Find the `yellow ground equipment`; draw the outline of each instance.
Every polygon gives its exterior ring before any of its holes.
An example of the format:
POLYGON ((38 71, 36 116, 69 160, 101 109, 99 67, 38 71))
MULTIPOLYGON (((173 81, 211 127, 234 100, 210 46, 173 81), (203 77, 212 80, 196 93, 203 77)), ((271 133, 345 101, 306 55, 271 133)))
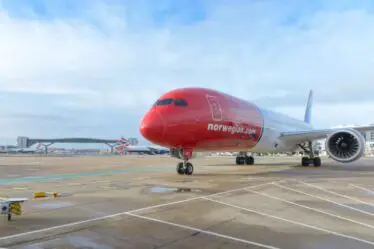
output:
POLYGON ((37 198, 41 198, 52 197, 50 196, 57 197, 61 195, 57 192, 35 192, 34 194, 34 198, 37 199, 37 198))
POLYGON ((9 222, 11 219, 13 214, 16 215, 20 215, 22 214, 22 210, 21 203, 28 201, 28 198, 6 198, 0 200, 0 214, 4 214, 7 215, 9 222))

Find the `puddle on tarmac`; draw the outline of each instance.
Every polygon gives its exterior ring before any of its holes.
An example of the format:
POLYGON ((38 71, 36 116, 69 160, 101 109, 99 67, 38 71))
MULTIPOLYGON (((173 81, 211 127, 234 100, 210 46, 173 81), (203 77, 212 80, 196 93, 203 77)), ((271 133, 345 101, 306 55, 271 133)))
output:
POLYGON ((200 192, 202 191, 198 189, 188 188, 176 188, 172 187, 158 186, 154 186, 152 187, 151 188, 151 192, 154 193, 170 193, 175 192, 173 193, 186 192, 200 192))
POLYGON ((359 209, 363 211, 371 213, 374 212, 374 206, 370 206, 374 204, 369 203, 367 204, 345 204, 347 205, 357 209, 359 209))
POLYGON ((53 209, 67 207, 72 206, 74 205, 70 202, 54 202, 52 203, 43 203, 35 205, 34 206, 34 207, 46 209, 53 209))
POLYGON ((181 182, 185 183, 188 182, 190 183, 195 182, 199 182, 196 180, 188 180, 182 179, 184 180, 175 180, 175 182, 181 182))
POLYGON ((351 188, 352 192, 353 190, 355 195, 359 195, 365 197, 371 196, 370 197, 374 196, 374 189, 371 185, 370 187, 364 187, 368 190, 353 188, 351 188))

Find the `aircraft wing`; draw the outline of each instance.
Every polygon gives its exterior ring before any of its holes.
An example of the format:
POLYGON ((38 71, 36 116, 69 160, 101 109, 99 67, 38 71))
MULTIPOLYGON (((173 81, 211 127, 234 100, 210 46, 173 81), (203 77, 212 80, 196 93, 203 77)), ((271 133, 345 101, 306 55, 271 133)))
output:
POLYGON ((354 129, 360 132, 364 132, 372 130, 374 130, 374 125, 371 125, 367 126, 346 127, 342 128, 324 129, 318 129, 302 131, 288 132, 282 132, 279 138, 283 140, 292 141, 300 141, 315 140, 322 139, 326 137, 331 133, 335 131, 340 130, 345 128, 349 128, 354 129))

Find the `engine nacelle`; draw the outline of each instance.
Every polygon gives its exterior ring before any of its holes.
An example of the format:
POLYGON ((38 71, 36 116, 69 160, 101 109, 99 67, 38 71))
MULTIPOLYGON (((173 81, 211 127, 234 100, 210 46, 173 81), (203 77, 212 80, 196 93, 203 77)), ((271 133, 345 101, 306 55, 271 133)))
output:
POLYGON ((7 214, 9 211, 9 203, 1 203, 0 206, 0 214, 7 214))
POLYGON ((348 128, 344 129, 338 130, 328 135, 325 144, 325 148, 328 155, 333 159, 339 162, 347 163, 357 160, 363 156, 365 151, 365 140, 362 134, 356 130, 348 128))

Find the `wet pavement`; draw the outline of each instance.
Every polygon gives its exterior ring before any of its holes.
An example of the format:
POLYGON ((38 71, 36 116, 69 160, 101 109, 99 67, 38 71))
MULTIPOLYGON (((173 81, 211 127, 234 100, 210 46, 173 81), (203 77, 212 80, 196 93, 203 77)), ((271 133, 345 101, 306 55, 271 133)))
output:
POLYGON ((16 216, 9 223, 5 218, 0 221, 0 247, 23 249, 56 248, 248 248, 310 248, 314 249, 327 248, 374 248, 374 158, 365 158, 351 164, 343 165, 323 158, 324 165, 319 168, 299 166, 300 157, 257 157, 255 166, 236 166, 232 157, 201 158, 193 160, 195 171, 193 176, 179 176, 175 171, 176 160, 171 158, 146 156, 142 157, 70 158, 2 158, 0 169, 17 180, 3 180, 0 184, 0 196, 19 197, 29 197, 30 201, 23 204, 23 216, 16 216), (32 200, 33 192, 52 191, 64 193, 61 197, 50 197, 32 200), (28 171, 26 167, 32 167, 34 171, 28 171))

